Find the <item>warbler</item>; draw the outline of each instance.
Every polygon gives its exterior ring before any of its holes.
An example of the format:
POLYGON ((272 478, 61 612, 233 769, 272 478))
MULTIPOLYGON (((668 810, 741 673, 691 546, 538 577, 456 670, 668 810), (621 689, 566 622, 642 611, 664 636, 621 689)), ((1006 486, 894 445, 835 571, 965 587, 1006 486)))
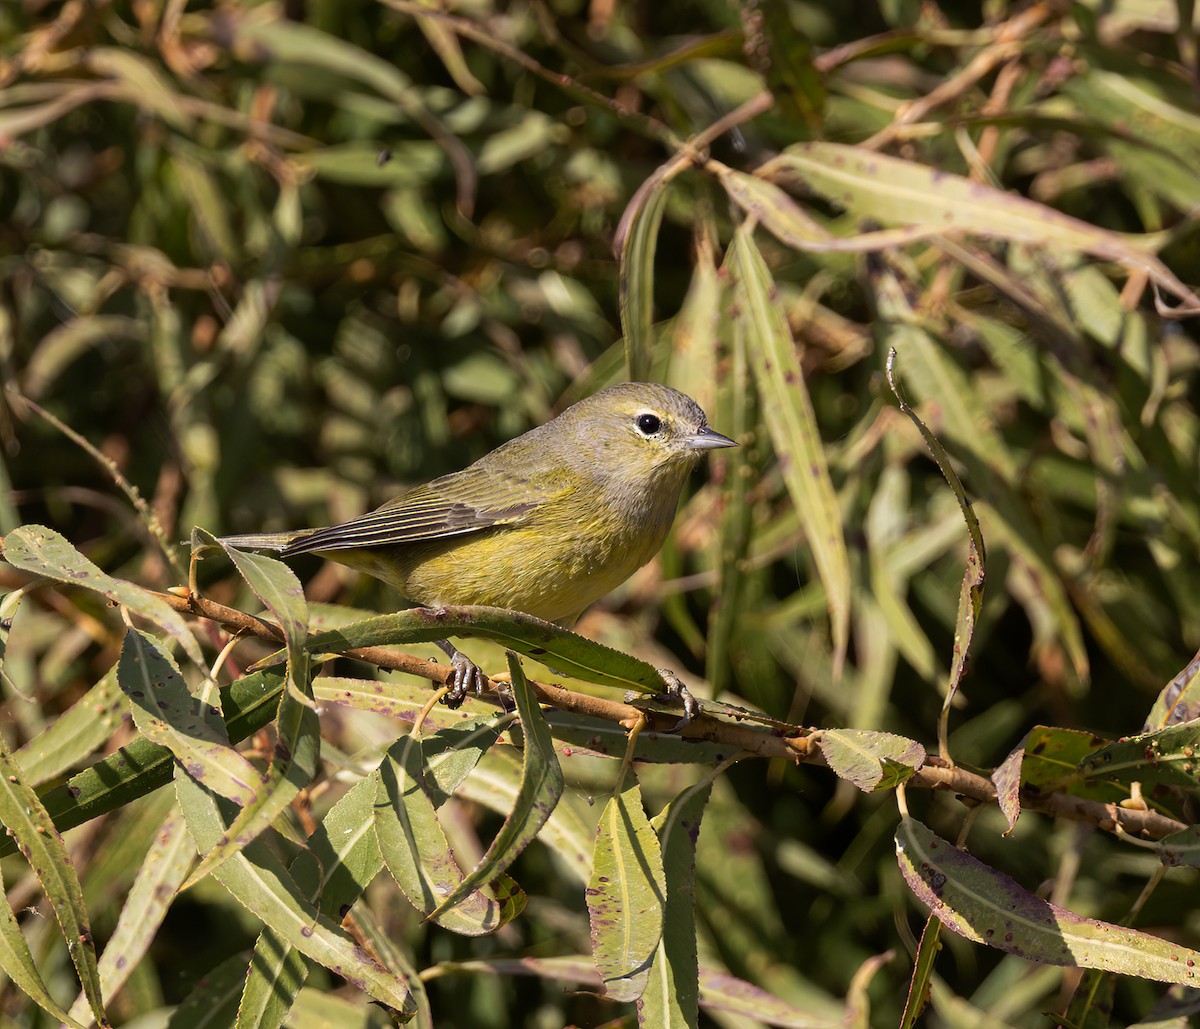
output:
MULTIPOLYGON (((513 609, 568 627, 595 601, 627 579, 659 550, 671 526, 684 482, 706 451, 737 444, 711 429, 700 406, 686 394, 658 384, 631 383, 611 386, 573 405, 551 420, 496 448, 468 467, 413 488, 367 514, 330 527, 224 537, 223 542, 235 547, 278 551, 284 558, 311 552, 378 577, 419 605, 484 605, 513 609)), ((481 690, 485 680, 478 668, 448 641, 438 641, 454 667, 447 703, 460 704, 468 689, 481 690)))

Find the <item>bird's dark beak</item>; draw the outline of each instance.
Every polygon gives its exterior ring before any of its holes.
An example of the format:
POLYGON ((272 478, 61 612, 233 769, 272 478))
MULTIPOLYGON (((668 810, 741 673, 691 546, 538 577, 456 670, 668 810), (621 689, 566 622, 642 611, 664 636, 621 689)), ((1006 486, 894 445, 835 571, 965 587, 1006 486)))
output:
POLYGON ((688 447, 699 450, 704 450, 739 446, 735 441, 715 431, 705 425, 701 430, 687 438, 688 447))

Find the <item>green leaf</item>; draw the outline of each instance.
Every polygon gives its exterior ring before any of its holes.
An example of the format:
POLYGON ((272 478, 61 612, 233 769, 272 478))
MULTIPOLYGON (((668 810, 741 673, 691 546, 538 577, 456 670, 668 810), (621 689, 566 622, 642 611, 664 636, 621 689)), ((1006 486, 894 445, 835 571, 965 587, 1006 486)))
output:
MULTIPOLYGON (((0 734, 0 823, 14 839, 39 881, 62 932, 92 1013, 101 1026, 108 1024, 105 1015, 95 947, 80 883, 63 841, 46 810, 14 759, 2 734, 0 734)), ((8 948, 13 954, 18 975, 23 973, 23 962, 14 937, 7 936, 8 948)), ((14 923, 7 928, 20 932, 14 923)), ((11 911, 5 903, 0 908, 11 911)))
POLYGON ((1110 743, 1082 759, 1079 765, 1079 773, 1086 778, 1112 782, 1134 782, 1157 783, 1194 789, 1200 784, 1200 721, 1194 721, 1110 743))
MULTIPOLYGON (((349 677, 320 675, 312 681, 314 699, 320 702, 341 704, 355 710, 370 712, 391 719, 411 723, 422 710, 428 706, 431 690, 428 682, 405 682, 390 678, 376 679, 361 679, 349 677)), ((487 717, 494 714, 494 707, 469 695, 461 708, 452 710, 440 704, 427 713, 424 723, 432 732, 460 725, 464 716, 487 717)))
POLYGON ((1086 779, 1081 771, 1081 762, 1110 742, 1089 732, 1042 726, 1036 726, 1027 734, 1023 748, 1024 755, 1020 767, 1021 787, 1035 791, 1064 790, 1072 795, 1109 802, 1124 800, 1130 796, 1130 789, 1112 782, 1086 779))
POLYGON ((919 743, 894 734, 867 730, 845 729, 822 730, 818 739, 821 752, 830 768, 840 777, 849 781, 866 793, 893 788, 911 777, 926 759, 925 749, 919 743))
POLYGON ((480 862, 449 895, 442 900, 430 917, 436 917, 459 903, 482 885, 498 879, 537 835, 550 817, 563 793, 564 778, 545 719, 515 654, 508 652, 511 687, 524 737, 524 750, 520 788, 512 809, 480 862))
POLYGON ((30 999, 60 1022, 70 1025, 75 1029, 85 1029, 79 1020, 63 1010, 54 1000, 40 974, 36 963, 5 894, 2 873, 0 869, 0 971, 30 999))
POLYGON ((21 766, 29 783, 35 785, 54 778, 69 768, 80 763, 115 734, 130 706, 118 682, 118 666, 114 665, 100 680, 65 712, 57 717, 39 734, 28 741, 14 753, 14 757, 21 766))
MULTIPOLYGON (((289 869, 297 887, 322 914, 337 919, 357 901, 383 866, 372 823, 378 773, 373 773, 354 785, 330 810, 307 842, 307 847, 292 862, 289 869)), ((309 960, 269 927, 257 939, 237 1012, 237 1027, 277 1027, 284 1021, 309 972, 309 960)))
POLYGON ((616 1001, 636 1001, 643 995, 663 933, 666 887, 661 846, 645 814, 637 778, 627 770, 623 782, 608 802, 598 824, 592 876, 586 893, 595 965, 605 983, 605 995, 616 1001))
POLYGON ((261 787, 251 801, 241 803, 241 810, 228 830, 194 870, 184 888, 193 885, 272 825, 317 774, 320 759, 321 727, 311 697, 309 656, 303 645, 307 637, 308 613, 302 587, 293 571, 281 562, 259 555, 224 547, 237 569, 282 628, 286 639, 288 681, 280 699, 274 754, 261 787))
POLYGON ((941 923, 932 913, 926 921, 913 965, 912 975, 899 1029, 911 1029, 918 1021, 928 1005, 929 1001, 936 957, 941 948, 940 937, 941 923))
POLYGON ((246 974, 246 956, 244 952, 235 954, 200 976, 192 990, 172 1013, 166 1029, 214 1029, 231 1025, 237 1012, 238 999, 246 974))
POLYGON ((736 233, 731 247, 730 265, 737 279, 734 293, 749 334, 759 344, 749 346, 749 357, 765 420, 790 496, 804 528, 827 597, 833 633, 835 678, 840 675, 848 644, 850 609, 850 573, 840 509, 801 366, 787 321, 773 298, 775 287, 770 273, 753 240, 751 229, 743 224, 736 233))
MULTIPOLYGON (((585 801, 569 792, 557 806, 538 834, 539 842, 551 849, 562 859, 562 869, 576 880, 580 887, 585 887, 591 873, 595 831, 595 821, 585 801)), ((461 799, 473 802, 505 816, 515 808, 523 780, 523 762, 507 748, 493 748, 484 758, 471 776, 460 785, 457 794, 461 799)))
POLYGON ((617 233, 621 242, 618 273, 621 325, 624 338, 629 380, 635 382, 649 381, 654 359, 655 334, 653 329, 654 265, 658 234, 666 203, 669 183, 660 174, 647 179, 630 201, 623 218, 622 230, 617 233))
POLYGON ((474 936, 494 932, 501 924, 501 909, 495 893, 486 887, 473 889, 455 906, 443 911, 442 900, 457 893, 464 877, 437 818, 435 803, 426 784, 423 739, 409 735, 401 738, 389 749, 380 768, 374 812, 375 830, 384 862, 408 901, 424 916, 455 933, 474 936))
MULTIPOLYGON (((109 938, 98 965, 103 995, 111 1000, 128 980, 147 953, 196 855, 194 843, 178 808, 173 808, 157 833, 121 909, 116 927, 109 938)), ((84 1019, 87 1013, 86 999, 80 996, 71 1008, 73 1018, 84 1019)))
MULTIPOLYGON (((986 548, 979 522, 960 479, 954 469, 949 456, 939 441, 905 400, 894 373, 894 364, 897 352, 894 348, 890 351, 887 365, 889 384, 902 410, 918 429, 940 470, 954 494, 964 518, 970 541, 955 621, 954 646, 947 688, 943 704, 943 726, 967 665, 971 642, 982 607, 986 574, 986 548)), ((937 348, 926 347, 926 357, 940 364, 937 348)), ((921 343, 930 342, 924 333, 915 333, 921 343)), ((994 454, 1005 455, 1003 447, 997 444, 994 454)))
POLYGON ((1110 923, 1084 918, 1025 891, 1016 881, 948 843, 911 818, 905 817, 896 833, 896 848, 901 871, 911 890, 947 928, 975 942, 1047 964, 1099 969, 1164 982, 1194 985, 1200 981, 1200 953, 1150 935, 1110 923))
POLYGON ((794 144, 757 171, 767 179, 794 179, 851 211, 859 219, 875 219, 887 225, 924 226, 932 236, 952 231, 1081 252, 1123 264, 1129 271, 1142 271, 1164 290, 1190 306, 1200 307, 1200 299, 1152 254, 1155 241, 1126 236, 1086 223, 1024 197, 935 168, 863 148, 824 142, 794 144))
MULTIPOLYGON (((234 898, 297 951, 357 986, 381 1003, 402 1014, 411 1010, 411 999, 406 980, 374 963, 333 921, 314 906, 273 853, 259 840, 232 853, 212 873, 234 898)), ((201 853, 209 853, 227 833, 226 816, 222 814, 216 796, 186 776, 176 776, 176 787, 188 826, 201 853)))
POLYGON ((230 746, 222 716, 204 697, 190 693, 177 665, 152 636, 131 628, 126 634, 117 671, 119 685, 130 701, 135 724, 146 739, 169 749, 179 763, 191 776, 242 807, 252 803, 262 787, 262 776, 249 761, 230 746))
POLYGON ((86 558, 57 532, 40 525, 25 525, 13 530, 3 540, 2 556, 4 560, 21 570, 60 582, 93 590, 162 627, 176 639, 190 658, 198 664, 202 664, 200 648, 183 617, 156 596, 130 582, 111 577, 86 558))
POLYGON ((310 652, 340 652, 357 647, 399 645, 458 637, 478 637, 493 640, 560 673, 597 684, 655 694, 663 692, 665 685, 657 670, 650 664, 527 614, 502 609, 478 606, 462 607, 415 608, 358 622, 308 638, 307 647, 310 652))
POLYGON ((1077 1029, 1109 1029, 1112 1023, 1117 978, 1115 974, 1095 969, 1088 969, 1079 980, 1073 992, 1065 1014, 1065 1023, 1077 1029))
MULTIPOLYGON (((60 833, 125 805, 171 782, 175 760, 170 749, 139 737, 116 752, 73 776, 64 784, 47 791, 42 799, 60 833)), ((268 670, 243 677, 221 691, 223 709, 227 712, 226 726, 233 742, 239 742, 270 722, 278 710, 283 681, 280 672, 268 670)), ((15 852, 16 848, 12 839, 0 835, 0 856, 15 852)))
POLYGON ((790 1027, 794 1029, 833 1029, 847 1025, 845 1012, 837 1015, 807 1010, 795 1003, 790 1003, 751 983, 725 972, 702 966, 700 972, 700 1007, 706 1011, 724 1012, 763 1024, 790 1027))
POLYGON ((1144 731, 1151 731, 1176 723, 1200 718, 1200 651, 1163 689, 1149 712, 1144 727, 1144 731))
POLYGON ((711 781, 705 780, 685 790, 671 801, 651 823, 660 843, 666 891, 662 936, 656 949, 639 1009, 642 1024, 671 1029, 696 1026, 698 1020, 699 980, 695 909, 695 853, 704 810, 711 793, 711 781))

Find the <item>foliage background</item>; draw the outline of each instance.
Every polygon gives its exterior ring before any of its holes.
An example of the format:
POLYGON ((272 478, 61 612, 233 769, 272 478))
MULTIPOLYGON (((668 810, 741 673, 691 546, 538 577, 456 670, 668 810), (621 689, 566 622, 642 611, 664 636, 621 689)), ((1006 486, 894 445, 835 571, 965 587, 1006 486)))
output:
MULTIPOLYGON (((1194 223, 1200 150, 1194 35, 1169 4, 817 4, 470 2, 448 5, 474 36, 403 3, 25 3, 0 6, 0 375, 0 529, 35 521, 56 527, 108 572, 161 588, 180 579, 101 466, 18 399, 36 400, 96 445, 149 500, 168 538, 328 523, 370 509, 408 484, 461 466, 585 392, 626 375, 615 237, 625 207, 683 141, 766 89, 775 106, 712 142, 712 156, 745 172, 797 141, 873 142, 882 151, 1020 193, 1112 232, 1145 234, 1183 282, 1200 282, 1194 223)), ((825 594, 782 472, 790 455, 764 431, 748 380, 736 374, 722 259, 742 212, 711 168, 685 168, 670 181, 657 248, 631 254, 652 287, 655 332, 632 343, 654 375, 697 394, 718 429, 744 434, 744 455, 697 480, 661 558, 586 618, 581 631, 690 673, 779 717, 807 724, 885 729, 932 743, 949 665, 966 542, 958 507, 881 379, 892 344, 912 401, 949 449, 980 514, 989 549, 988 588, 950 745, 967 765, 993 767, 1039 722, 1117 736, 1138 731, 1156 694, 1200 645, 1195 331, 1187 321, 1159 318, 1142 273, 1062 247, 1049 229, 1042 245, 916 242, 875 255, 805 251, 756 233, 797 346, 840 505, 852 587, 849 654, 840 681, 825 594)), ((872 985, 873 1022, 895 1024, 910 972, 905 949, 924 917, 895 870, 891 796, 862 797, 823 770, 746 761, 720 780, 702 834, 697 906, 705 958, 811 1011, 835 1011, 864 959, 894 948, 872 985)), ((3 725, 12 745, 34 737, 109 667, 121 643, 120 623, 84 597, 40 592, 17 618, 5 662, 3 725)), ((985 811, 970 836, 973 853, 1086 915, 1121 921, 1158 860, 1101 834, 1027 813, 1007 838, 998 812, 985 811)), ((122 1021, 184 1001, 204 973, 251 943, 257 927, 211 883, 179 901, 114 1009, 122 1021)), ((951 939, 939 962, 933 1024, 1035 1025, 1066 1004, 1071 976, 951 939)), ((499 939, 477 943, 428 932, 384 898, 385 923, 422 966, 466 956, 586 952, 586 914, 535 847, 514 870, 532 905, 499 939)), ((597 1024, 620 1010, 539 980, 457 975, 428 984, 445 1024, 597 1024)), ((101 939, 163 813, 157 797, 69 837, 101 939)), ((1140 928, 1197 946, 1194 870, 1174 869, 1137 917, 1140 928)), ((310 599, 386 611, 398 604, 379 584, 312 560, 300 562, 310 599)), ((800 191, 811 215, 840 236, 890 223, 818 190, 800 191)), ((346 754, 380 747, 388 728, 342 712, 322 727, 346 754)), ((71 967, 48 927, 27 924, 48 979, 70 1002, 71 967)), ((1127 978, 1117 986, 1118 1020, 1143 1018, 1163 988, 1127 978)), ((962 809, 946 796, 913 796, 923 818, 953 839, 962 809)), ((205 592, 227 603, 250 601, 223 563, 203 565, 205 592)), ((647 790, 661 802, 695 772, 674 767, 648 774, 647 790)), ((42 1024, 10 984, 0 996, 9 1024, 42 1024)), ((13 861, 17 897, 37 896, 13 861)), ((875 200, 902 205, 881 180, 875 200)))

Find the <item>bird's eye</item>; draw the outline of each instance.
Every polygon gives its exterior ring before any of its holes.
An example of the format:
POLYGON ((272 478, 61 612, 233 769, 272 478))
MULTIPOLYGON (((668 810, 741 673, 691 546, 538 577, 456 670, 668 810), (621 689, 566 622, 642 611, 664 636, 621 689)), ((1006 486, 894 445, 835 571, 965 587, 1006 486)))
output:
POLYGON ((648 436, 657 433, 661 428, 661 421, 659 417, 651 413, 643 413, 636 417, 636 425, 639 431, 644 435, 648 436))

